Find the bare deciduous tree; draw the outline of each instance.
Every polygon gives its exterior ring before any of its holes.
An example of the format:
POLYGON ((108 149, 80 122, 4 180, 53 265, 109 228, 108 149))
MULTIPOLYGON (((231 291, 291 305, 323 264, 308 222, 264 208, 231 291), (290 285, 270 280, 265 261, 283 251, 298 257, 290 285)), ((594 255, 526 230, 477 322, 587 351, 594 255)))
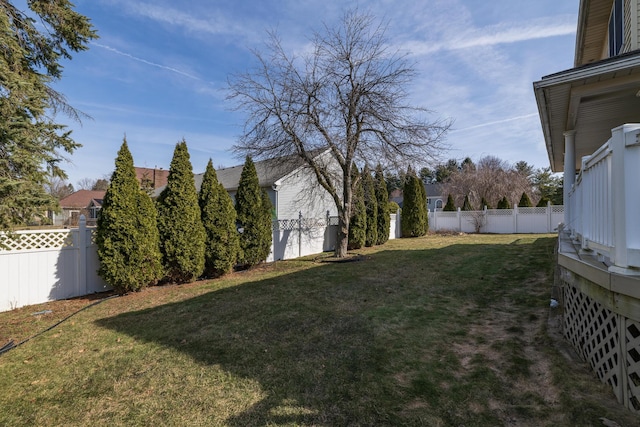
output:
POLYGON ((96 181, 95 179, 85 177, 77 181, 77 188, 80 190, 91 190, 94 185, 95 185, 96 181))
POLYGON ((334 27, 324 26, 324 31, 315 33, 309 51, 300 57, 287 53, 275 33, 269 34, 265 52, 254 51, 258 67, 233 78, 230 83, 230 98, 236 101, 236 108, 247 113, 244 134, 235 150, 256 158, 299 157, 313 170, 318 182, 331 196, 337 208, 339 219, 338 242, 335 255, 341 257, 346 255, 354 183, 350 177, 353 162, 376 164, 382 162, 399 164, 403 161, 422 161, 440 153, 443 138, 450 125, 448 120, 426 121, 427 109, 407 105, 407 86, 416 74, 402 54, 390 51, 385 34, 385 26, 376 24, 371 16, 359 14, 357 10, 346 12, 339 26, 334 27), (325 157, 316 154, 328 151, 338 167, 331 167, 325 157))
POLYGON ((487 156, 479 160, 475 170, 471 168, 464 168, 452 174, 449 179, 443 185, 442 190, 443 194, 451 194, 454 198, 456 206, 460 206, 465 196, 468 196, 472 205, 482 208, 480 201, 483 197, 493 206, 497 205, 498 200, 506 196, 512 205, 517 204, 524 191, 533 198, 538 197, 532 191, 532 186, 526 175, 522 174, 508 163, 494 156, 487 156))
POLYGON ((55 176, 50 178, 47 184, 45 184, 45 191, 52 196, 58 200, 70 195, 75 191, 73 185, 69 183, 65 180, 61 178, 55 176))

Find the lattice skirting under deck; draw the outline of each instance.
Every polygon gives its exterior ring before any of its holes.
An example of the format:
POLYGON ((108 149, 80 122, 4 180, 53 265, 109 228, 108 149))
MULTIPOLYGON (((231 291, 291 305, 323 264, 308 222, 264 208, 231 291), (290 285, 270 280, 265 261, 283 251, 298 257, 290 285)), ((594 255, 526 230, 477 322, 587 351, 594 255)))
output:
POLYGON ((612 311, 571 284, 563 282, 563 296, 564 316, 563 320, 564 334, 567 340, 571 342, 578 353, 594 370, 600 379, 611 386, 619 401, 634 412, 640 413, 640 323, 612 311))

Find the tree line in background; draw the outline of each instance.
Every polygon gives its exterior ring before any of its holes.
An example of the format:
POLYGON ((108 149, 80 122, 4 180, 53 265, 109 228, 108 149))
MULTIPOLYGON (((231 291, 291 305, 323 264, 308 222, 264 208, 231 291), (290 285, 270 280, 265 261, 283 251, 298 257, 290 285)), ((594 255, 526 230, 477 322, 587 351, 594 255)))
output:
POLYGON ((190 158, 185 140, 175 146, 166 187, 155 202, 141 187, 136 177, 133 160, 125 140, 119 150, 110 184, 106 192, 98 220, 96 240, 100 262, 99 275, 119 293, 136 291, 147 285, 163 282, 184 283, 203 277, 216 277, 230 272, 234 266, 250 267, 267 259, 272 239, 272 224, 271 203, 265 191, 259 187, 256 169, 251 159, 247 157, 241 176, 234 207, 231 197, 218 181, 211 159, 207 166, 199 193, 196 189, 190 158))
MULTIPOLYGON (((458 206, 463 210, 481 210, 485 207, 490 208, 510 208, 514 206, 545 206, 549 203, 560 206, 563 202, 563 191, 562 178, 552 175, 550 168, 535 168, 522 160, 512 165, 494 156, 485 156, 475 163, 468 157, 459 162, 453 158, 432 168, 423 168, 416 174, 424 184, 440 184, 440 194, 431 194, 427 196, 442 196, 448 198, 443 210, 456 210, 458 206)), ((387 175, 388 192, 403 188, 409 172, 387 175)))

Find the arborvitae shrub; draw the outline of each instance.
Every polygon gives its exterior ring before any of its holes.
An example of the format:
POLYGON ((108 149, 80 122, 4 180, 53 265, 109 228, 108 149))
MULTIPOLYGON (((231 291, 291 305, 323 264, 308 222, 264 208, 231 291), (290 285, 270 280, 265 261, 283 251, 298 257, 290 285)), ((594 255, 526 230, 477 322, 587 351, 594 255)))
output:
POLYGON ((260 228, 262 248, 261 248, 265 261, 270 252, 273 238, 273 223, 276 218, 273 204, 272 203, 266 190, 261 189, 261 194, 262 198, 261 203, 262 214, 260 218, 261 222, 261 226, 260 228))
POLYGON ((357 183, 354 187, 352 198, 352 208, 349 226, 348 249, 358 249, 364 246, 366 241, 367 213, 364 198, 364 192, 362 180, 362 177, 356 165, 354 164, 351 169, 352 175, 352 182, 357 183))
POLYGON ((533 205, 531 200, 527 194, 525 193, 527 192, 523 192, 519 202, 518 205, 518 207, 532 207, 533 205))
POLYGON ((375 175, 375 190, 378 208, 376 221, 377 225, 377 239, 376 244, 378 245, 383 244, 388 241, 390 232, 390 216, 388 195, 386 181, 385 183, 384 174, 381 165, 377 165, 375 175))
POLYGON ((457 210, 455 206, 455 204, 453 198, 451 194, 449 194, 447 198, 447 201, 444 208, 443 207, 443 211, 455 211, 457 210))
POLYGON ((231 198, 228 193, 218 181, 217 176, 210 159, 207 165, 199 194, 199 204, 201 212, 201 219, 206 233, 205 250, 205 266, 204 275, 208 277, 216 277, 230 272, 237 261, 239 245, 238 233, 236 227, 236 212, 231 198))
POLYGON ((156 213, 153 204, 147 195, 140 190, 136 176, 132 157, 125 139, 115 161, 115 169, 111 178, 111 183, 106 192, 98 220, 96 240, 100 262, 98 274, 120 294, 139 290, 146 285, 154 283, 161 277, 161 269, 158 233, 155 221, 156 213))
POLYGON ((426 194, 423 183, 410 168, 406 176, 403 191, 403 208, 401 218, 402 237, 417 237, 425 235, 428 230, 428 220, 426 206, 426 194))
POLYGON ((368 166, 365 165, 362 178, 363 182, 364 199, 366 211, 366 227, 365 244, 367 247, 371 247, 377 243, 378 235, 378 226, 377 222, 378 212, 378 207, 376 195, 376 189, 374 181, 368 166))
POLYGON ((157 200, 158 214, 158 227, 160 235, 160 243, 166 280, 177 283, 183 283, 195 280, 203 273, 205 260, 205 231, 201 220, 201 216, 191 163, 186 142, 183 140, 176 145, 166 186, 157 200))
POLYGON ((400 206, 395 201, 392 201, 388 202, 388 210, 390 214, 397 214, 400 209, 400 206))
POLYGON ((487 209, 492 209, 492 208, 488 202, 485 198, 486 197, 482 197, 481 200, 481 205, 480 209, 483 210, 484 210, 486 206, 487 209))
POLYGON ((469 199, 468 195, 465 195, 465 196, 462 208, 460 209, 463 211, 473 211, 474 209, 471 204, 469 199))
POLYGON ((497 208, 498 209, 511 209, 511 205, 505 195, 498 203, 497 208))
POLYGON ((547 207, 549 202, 549 199, 545 197, 542 197, 537 204, 536 207, 547 207))
POLYGON ((241 232, 239 236, 240 246, 239 263, 247 267, 251 267, 265 261, 269 253, 272 238, 270 202, 268 208, 263 206, 266 202, 263 195, 263 191, 260 187, 256 169, 252 159, 247 155, 242 171, 236 196, 236 202, 237 224, 241 232))

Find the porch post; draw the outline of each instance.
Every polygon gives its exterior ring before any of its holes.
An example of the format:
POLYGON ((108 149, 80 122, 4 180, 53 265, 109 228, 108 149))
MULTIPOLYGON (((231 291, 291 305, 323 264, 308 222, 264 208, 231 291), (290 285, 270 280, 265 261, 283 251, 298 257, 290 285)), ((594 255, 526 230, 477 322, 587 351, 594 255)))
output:
POLYGON ((569 194, 575 182, 575 164, 576 160, 575 147, 575 130, 570 130, 563 133, 565 140, 564 165, 563 190, 564 218, 565 227, 568 227, 572 235, 574 230, 574 225, 571 223, 572 219, 572 210, 569 201, 569 194))

